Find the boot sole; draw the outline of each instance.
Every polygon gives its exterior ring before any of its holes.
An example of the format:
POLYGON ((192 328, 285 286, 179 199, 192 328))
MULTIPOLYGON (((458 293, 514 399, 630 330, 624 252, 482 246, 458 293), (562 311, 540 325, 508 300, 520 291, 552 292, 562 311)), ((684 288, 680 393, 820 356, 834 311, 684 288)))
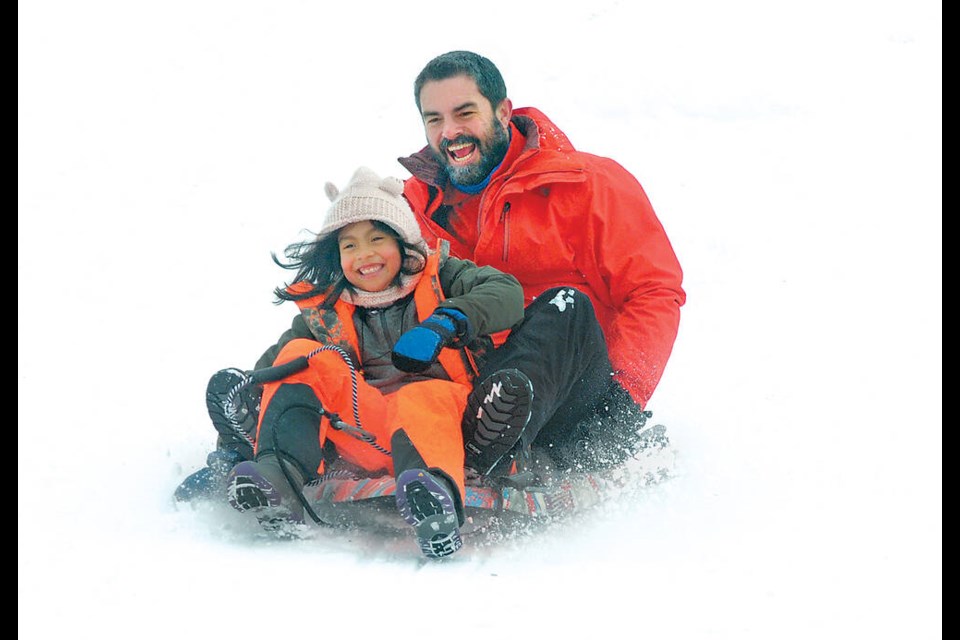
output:
POLYGON ((228 502, 237 511, 253 514, 262 528, 269 532, 284 535, 291 535, 295 527, 303 524, 303 520, 283 505, 280 494, 270 481, 262 476, 256 469, 255 464, 248 461, 240 464, 231 472, 227 490, 228 502))
POLYGON ((496 372, 487 377, 468 397, 466 429, 468 433, 472 430, 465 445, 465 465, 483 475, 488 475, 501 460, 518 442, 530 419, 534 394, 532 383, 526 375, 515 368, 496 372))
POLYGON ((417 469, 403 471, 397 479, 396 501, 401 517, 409 524, 413 526, 421 551, 426 557, 439 558, 451 555, 462 547, 462 543, 454 501, 446 489, 428 472, 417 469))

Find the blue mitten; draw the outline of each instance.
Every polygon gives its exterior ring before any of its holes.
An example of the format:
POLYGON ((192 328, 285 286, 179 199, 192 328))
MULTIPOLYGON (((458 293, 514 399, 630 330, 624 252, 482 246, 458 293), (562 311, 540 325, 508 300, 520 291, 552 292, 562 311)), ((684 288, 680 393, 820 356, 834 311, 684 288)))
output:
POLYGON ((439 308, 421 323, 403 334, 395 344, 392 353, 392 361, 395 367, 405 372, 418 373, 426 370, 435 362, 442 349, 454 343, 462 336, 467 335, 469 325, 467 317, 457 309, 449 308, 439 308))

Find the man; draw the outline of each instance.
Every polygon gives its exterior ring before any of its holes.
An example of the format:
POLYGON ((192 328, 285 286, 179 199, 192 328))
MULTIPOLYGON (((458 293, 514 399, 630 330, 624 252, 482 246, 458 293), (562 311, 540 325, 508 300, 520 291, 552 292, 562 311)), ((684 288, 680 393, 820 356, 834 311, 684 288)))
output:
MULTIPOLYGON (((450 242, 453 255, 508 272, 520 280, 528 307, 526 319, 488 361, 486 372, 514 367, 531 379, 534 405, 522 434, 523 445, 547 452, 563 467, 594 468, 619 463, 636 448, 636 426, 661 377, 678 332, 680 308, 685 302, 681 266, 640 182, 615 161, 576 150, 562 131, 538 109, 513 107, 500 72, 489 59, 469 51, 452 51, 432 59, 414 81, 414 96, 424 127, 428 146, 398 162, 411 173, 404 190, 428 243, 442 237, 450 242)), ((476 429, 476 416, 466 415, 466 436, 476 429)), ((468 467, 472 457, 468 443, 468 467)))

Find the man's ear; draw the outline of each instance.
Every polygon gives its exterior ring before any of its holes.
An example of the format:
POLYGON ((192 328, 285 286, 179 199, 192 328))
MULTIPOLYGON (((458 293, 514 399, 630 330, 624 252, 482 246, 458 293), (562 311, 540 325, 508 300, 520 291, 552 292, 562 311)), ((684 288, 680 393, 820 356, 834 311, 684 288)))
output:
POLYGON ((495 110, 495 116, 504 128, 508 128, 513 109, 511 100, 508 98, 504 98, 495 110))

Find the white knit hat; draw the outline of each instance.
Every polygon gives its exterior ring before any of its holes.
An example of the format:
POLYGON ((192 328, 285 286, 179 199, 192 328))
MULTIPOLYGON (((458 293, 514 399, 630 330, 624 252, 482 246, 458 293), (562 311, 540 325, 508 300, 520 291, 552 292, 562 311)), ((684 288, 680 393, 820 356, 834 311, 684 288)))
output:
POLYGON ((366 167, 361 167, 356 170, 347 186, 341 191, 333 184, 328 181, 325 185, 325 193, 332 202, 318 236, 322 238, 350 224, 366 220, 375 220, 383 222, 395 230, 403 241, 426 248, 419 226, 409 205, 403 195, 403 183, 399 178, 391 177, 380 178, 375 172, 366 167))

